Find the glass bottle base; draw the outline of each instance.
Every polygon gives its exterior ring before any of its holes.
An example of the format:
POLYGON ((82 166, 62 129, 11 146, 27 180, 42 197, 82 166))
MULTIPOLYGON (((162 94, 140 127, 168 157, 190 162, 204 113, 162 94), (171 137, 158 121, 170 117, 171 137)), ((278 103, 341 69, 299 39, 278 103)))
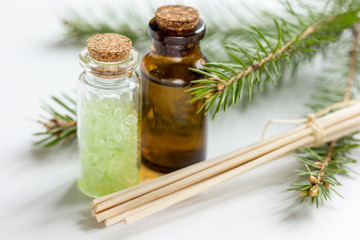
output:
POLYGON ((90 193, 83 188, 82 189, 82 185, 79 179, 77 181, 78 188, 79 188, 81 192, 90 197, 95 198, 101 197, 112 193, 120 191, 125 189, 136 185, 139 184, 140 180, 140 175, 137 180, 137 181, 130 185, 121 187, 112 191, 107 192, 103 192, 99 194, 96 194, 90 193))
POLYGON ((81 186, 77 180, 77 185, 79 190, 85 195, 95 199, 96 198, 100 197, 101 196, 96 196, 86 192, 85 190, 81 188, 81 186))

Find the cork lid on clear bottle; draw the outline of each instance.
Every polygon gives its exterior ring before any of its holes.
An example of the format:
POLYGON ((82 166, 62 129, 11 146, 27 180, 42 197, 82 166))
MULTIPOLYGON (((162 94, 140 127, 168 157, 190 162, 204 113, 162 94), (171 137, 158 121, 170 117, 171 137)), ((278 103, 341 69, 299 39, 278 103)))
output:
POLYGON ((126 69, 119 64, 129 58, 130 53, 132 49, 132 43, 130 39, 125 36, 119 34, 111 33, 104 33, 95 35, 89 38, 86 43, 88 52, 91 58, 100 63, 95 67, 91 67, 92 72, 95 76, 107 79, 117 78, 122 76, 126 73, 126 69))
POLYGON ((182 32, 191 32, 195 29, 199 22, 199 13, 197 9, 188 6, 178 5, 166 5, 157 9, 155 13, 157 25, 161 30, 165 31, 181 33, 182 32))

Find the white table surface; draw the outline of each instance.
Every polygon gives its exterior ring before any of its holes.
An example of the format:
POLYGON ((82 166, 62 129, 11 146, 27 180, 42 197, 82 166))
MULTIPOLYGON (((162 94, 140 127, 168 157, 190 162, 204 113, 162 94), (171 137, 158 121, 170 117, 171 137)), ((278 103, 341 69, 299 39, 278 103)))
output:
MULTIPOLYGON (((233 180, 131 225, 121 224, 105 229, 90 216, 88 203, 90 199, 79 192, 76 183, 78 159, 76 146, 40 150, 33 147, 34 138, 30 134, 42 128, 25 118, 36 119, 40 111, 39 98, 46 99, 52 94, 63 92, 71 92, 75 87, 78 75, 82 71, 78 63, 79 46, 64 46, 58 43, 64 29, 56 13, 62 12, 66 6, 73 6, 79 9, 100 5, 100 1, 57 1, 33 0, 31 1, 2 1, 0 9, 1 88, 0 101, 1 112, 0 123, 1 128, 0 139, 0 239, 184 239, 359 239, 360 235, 360 176, 353 173, 351 178, 340 177, 344 186, 337 189, 345 196, 345 200, 334 195, 333 201, 318 209, 308 204, 299 204, 297 193, 285 191, 297 178, 294 170, 301 166, 292 156, 280 159, 245 174, 233 180)), ((208 149, 207 154, 209 158, 249 144, 259 140, 264 125, 271 119, 295 119, 303 116, 309 111, 302 105, 308 100, 315 82, 313 75, 317 74, 317 68, 307 67, 298 76, 296 80, 287 80, 280 90, 271 90, 242 110, 238 107, 233 107, 225 114, 221 114, 209 124, 208 149)), ((267 135, 273 135, 294 126, 272 126, 267 135)), ((267 1, 255 1, 259 5, 273 6, 267 1)), ((352 165, 355 171, 360 172, 360 164, 352 165)), ((360 157, 360 151, 355 151, 353 156, 360 157)), ((248 1, 248 6, 255 2, 248 1)))

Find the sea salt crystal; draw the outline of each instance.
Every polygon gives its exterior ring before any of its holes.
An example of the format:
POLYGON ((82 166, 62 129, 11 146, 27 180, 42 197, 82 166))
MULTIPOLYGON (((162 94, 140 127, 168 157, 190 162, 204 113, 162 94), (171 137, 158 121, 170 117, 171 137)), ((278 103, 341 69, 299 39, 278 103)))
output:
POLYGON ((125 124, 129 125, 127 126, 132 126, 136 124, 137 122, 137 117, 134 115, 128 115, 125 119, 125 124))

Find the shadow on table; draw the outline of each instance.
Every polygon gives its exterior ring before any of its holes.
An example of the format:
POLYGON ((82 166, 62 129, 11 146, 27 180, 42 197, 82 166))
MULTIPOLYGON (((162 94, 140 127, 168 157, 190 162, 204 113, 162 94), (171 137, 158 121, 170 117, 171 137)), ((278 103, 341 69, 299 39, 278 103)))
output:
POLYGON ((69 188, 65 195, 59 200, 58 205, 66 207, 67 206, 77 204, 81 204, 81 205, 85 204, 89 207, 89 203, 93 198, 90 197, 81 192, 78 187, 76 181, 74 181, 69 188))
MULTIPOLYGON (((297 191, 284 191, 282 192, 277 192, 273 195, 275 196, 274 201, 278 204, 274 204, 272 210, 270 210, 270 214, 273 214, 278 216, 277 218, 280 223, 286 223, 290 225, 301 222, 304 220, 308 220, 312 219, 312 214, 315 207, 310 205, 307 201, 300 203, 300 197, 297 191)), ((292 182, 288 182, 291 184, 292 182)))
MULTIPOLYGON (((303 182, 305 178, 300 178, 294 171, 294 169, 299 169, 305 166, 300 163, 292 165, 292 169, 285 169, 283 184, 286 184, 281 192, 278 188, 275 192, 274 191, 271 207, 268 214, 274 215, 275 217, 282 226, 286 225, 293 229, 298 229, 300 224, 308 224, 315 216, 321 209, 321 203, 319 203, 319 209, 316 209, 315 204, 310 204, 310 199, 306 199, 304 202, 300 203, 301 196, 300 198, 298 191, 286 191, 291 188, 289 185, 296 182, 303 182)), ((327 204, 326 209, 333 209, 333 207, 327 204)))
MULTIPOLYGON (((272 183, 260 182, 258 181, 256 185, 251 185, 239 182, 239 187, 235 189, 233 184, 225 184, 219 188, 213 189, 184 201, 160 212, 152 215, 137 222, 126 226, 124 223, 120 223, 111 227, 111 235, 106 237, 110 239, 122 239, 127 237, 134 236, 138 233, 142 233, 180 218, 195 214, 198 212, 203 211, 215 205, 226 202, 227 200, 232 199, 251 192, 262 187, 266 187, 266 185, 272 183), (167 214, 163 214, 165 210, 167 214)), ((82 229, 87 231, 96 228, 103 228, 103 223, 96 224, 89 211, 82 212, 83 218, 78 223, 82 229)))
POLYGON ((67 160, 72 161, 77 161, 78 156, 77 155, 78 149, 77 151, 77 146, 76 142, 68 145, 59 145, 48 148, 34 147, 30 147, 30 152, 34 161, 35 162, 39 164, 44 164, 50 161, 60 160, 61 161, 67 160))
POLYGON ((100 228, 104 228, 102 224, 97 223, 93 217, 91 216, 89 204, 90 202, 93 198, 88 196, 81 192, 82 191, 78 188, 76 180, 74 181, 64 196, 58 201, 57 206, 59 207, 63 207, 67 208, 67 207, 75 205, 79 205, 80 206, 75 208, 77 209, 81 208, 81 210, 77 210, 79 214, 75 221, 81 228, 81 229, 86 231, 100 228))

